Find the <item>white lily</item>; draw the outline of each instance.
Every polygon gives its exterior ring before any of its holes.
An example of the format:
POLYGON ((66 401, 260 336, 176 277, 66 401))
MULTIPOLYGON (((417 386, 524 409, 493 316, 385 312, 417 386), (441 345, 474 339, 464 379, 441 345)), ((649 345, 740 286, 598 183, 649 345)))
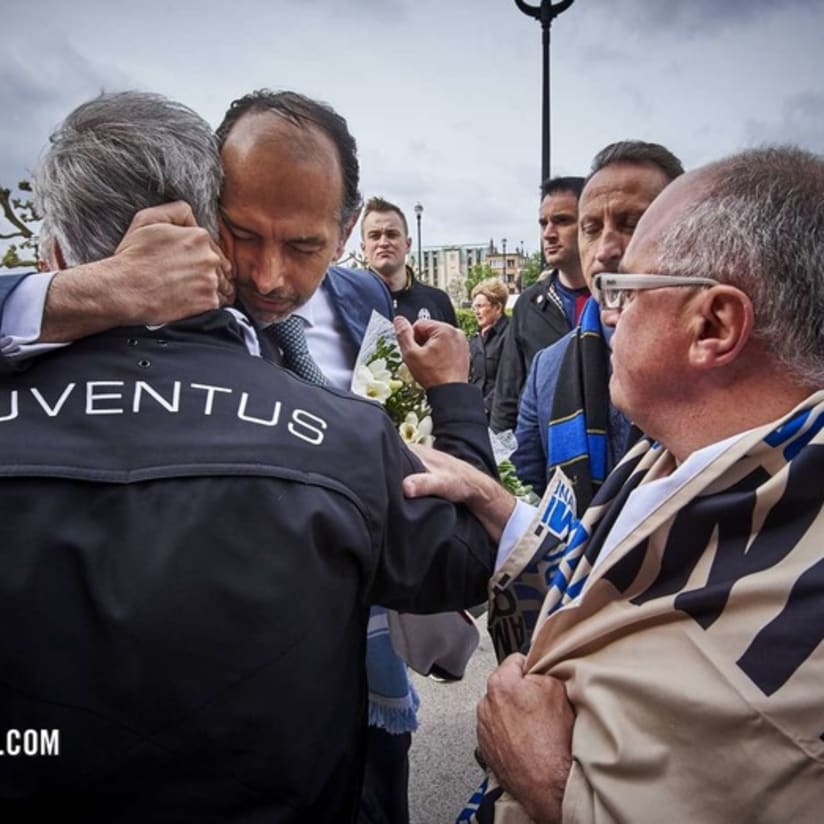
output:
POLYGON ((392 392, 390 376, 387 369, 382 372, 386 374, 386 379, 382 380, 377 377, 372 369, 368 366, 361 365, 356 368, 353 375, 352 390, 356 394, 379 402, 382 404, 389 398, 392 392))
POLYGON ((414 412, 409 412, 406 416, 405 420, 399 425, 399 431, 401 438, 407 443, 420 444, 431 446, 434 442, 434 438, 432 435, 432 419, 428 414, 419 420, 418 415, 414 412))

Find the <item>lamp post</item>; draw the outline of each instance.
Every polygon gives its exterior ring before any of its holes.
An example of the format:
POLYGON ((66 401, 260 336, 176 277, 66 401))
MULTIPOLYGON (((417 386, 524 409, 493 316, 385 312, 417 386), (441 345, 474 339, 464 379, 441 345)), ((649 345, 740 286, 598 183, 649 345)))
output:
POLYGON ((503 256, 502 261, 503 279, 503 283, 506 284, 507 282, 506 276, 507 272, 506 261, 506 253, 507 239, 502 237, 502 244, 503 256))
POLYGON ((423 210, 423 205, 419 202, 415 202, 414 211, 416 216, 417 232, 417 247, 418 269, 418 275, 423 279, 422 261, 421 242, 421 218, 423 210))
POLYGON ((536 19, 540 20, 542 28, 543 62, 543 77, 542 136, 542 172, 541 183, 550 176, 550 29, 552 20, 571 6, 575 0, 563 0, 554 4, 549 0, 540 0, 540 5, 532 6, 522 0, 514 0, 520 11, 536 19))

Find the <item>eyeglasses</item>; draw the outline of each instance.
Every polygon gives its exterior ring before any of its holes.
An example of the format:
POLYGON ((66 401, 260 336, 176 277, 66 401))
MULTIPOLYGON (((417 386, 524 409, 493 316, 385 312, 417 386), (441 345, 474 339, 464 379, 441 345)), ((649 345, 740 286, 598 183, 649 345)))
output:
POLYGON ((485 303, 475 303, 471 306, 473 310, 478 310, 492 307, 493 304, 489 302, 485 303))
POLYGON ((626 274, 602 273, 595 276, 593 280, 593 292, 596 300, 603 309, 614 309, 620 311, 632 300, 636 291, 674 287, 707 287, 720 284, 716 280, 708 278, 664 275, 660 274, 626 274))

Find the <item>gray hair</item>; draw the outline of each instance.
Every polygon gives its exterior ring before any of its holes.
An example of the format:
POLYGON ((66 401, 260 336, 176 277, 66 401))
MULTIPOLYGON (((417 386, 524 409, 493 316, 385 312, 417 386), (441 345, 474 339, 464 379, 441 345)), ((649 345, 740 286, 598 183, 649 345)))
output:
POLYGON ((704 167, 699 173, 705 188, 701 198, 681 214, 657 239, 659 271, 669 274, 709 277, 738 287, 752 300, 755 318, 754 334, 783 368, 803 382, 824 387, 824 159, 790 145, 744 151, 704 167))
POLYGON ((98 260, 113 254, 137 210, 180 199, 190 204, 198 224, 217 239, 217 206, 222 174, 216 140, 208 123, 188 107, 155 94, 129 91, 102 95, 74 109, 50 138, 51 144, 33 179, 36 206, 43 217, 42 241, 59 243, 67 266, 98 260))
POLYGON ((667 177, 670 182, 683 173, 684 169, 680 160, 663 145, 636 140, 625 140, 609 144, 598 152, 592 162, 590 172, 586 179, 586 183, 599 171, 609 165, 617 163, 646 164, 659 168, 667 177))

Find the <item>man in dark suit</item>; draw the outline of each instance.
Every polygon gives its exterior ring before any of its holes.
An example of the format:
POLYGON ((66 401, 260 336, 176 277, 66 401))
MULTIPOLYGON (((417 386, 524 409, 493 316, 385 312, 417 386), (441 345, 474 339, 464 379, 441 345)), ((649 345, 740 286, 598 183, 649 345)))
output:
MULTIPOLYGON (((359 173, 355 142, 344 119, 330 108, 296 93, 262 91, 235 100, 217 131, 224 171, 221 199, 222 239, 233 266, 238 301, 257 324, 266 356, 280 363, 281 353, 267 331, 289 315, 299 317, 309 352, 329 384, 348 390, 355 359, 372 310, 391 318, 394 312, 388 290, 378 277, 330 265, 341 253, 360 212, 359 173)), ((49 285, 40 341, 69 340, 116 325, 158 322, 210 308, 230 292, 220 254, 182 204, 159 207, 139 215, 114 257, 57 273, 49 285), (186 274, 178 278, 173 270, 177 264, 186 274), (193 261, 186 256, 190 246, 197 252, 193 261), (189 305, 185 299, 188 282, 192 283, 189 305)), ((407 816, 407 757, 417 702, 402 661, 385 644, 381 655, 370 653, 381 637, 380 628, 372 633, 368 663, 372 719, 363 822, 404 821, 407 816)), ((18 335, 6 340, 5 353, 26 337, 18 335)), ((20 281, 11 278, 1 286, 8 295, 20 281)))
MULTIPOLYGON (((258 341, 240 313, 225 309, 162 327, 132 326, 93 336, 39 360, 24 376, 4 376, 1 393, 11 407, 2 417, 8 447, 0 471, 3 483, 4 623, 9 630, 1 655, 11 668, 0 703, 5 728, 57 728, 62 736, 59 764, 2 760, 0 795, 15 820, 40 820, 60 811, 90 821, 165 819, 354 821, 362 776, 366 719, 364 655, 368 603, 424 610, 462 606, 482 596, 494 553, 466 515, 435 501, 416 513, 403 500, 400 480, 415 465, 380 408, 331 389, 316 387, 247 354, 258 341)), ((112 253, 134 210, 174 197, 190 199, 202 229, 168 235, 217 237, 215 206, 221 173, 213 135, 192 111, 154 96, 127 92, 81 106, 54 139, 36 190, 46 213, 42 250, 52 267, 78 265, 100 290, 109 288, 89 262, 112 253)), ((307 307, 324 275, 326 250, 335 248, 347 218, 338 162, 318 129, 292 159, 311 204, 295 201, 294 221, 280 213, 267 188, 252 187, 240 210, 230 195, 226 204, 244 297, 255 306, 257 323, 307 307), (315 191, 318 180, 333 193, 315 191)), ((479 394, 457 382, 453 416, 441 435, 465 444, 491 466, 479 394)), ((348 292, 335 277, 336 295, 368 294, 360 273, 348 292)), ((174 221, 188 223, 175 204, 153 208, 174 221)), ((232 153, 255 149, 242 130, 232 153)))

